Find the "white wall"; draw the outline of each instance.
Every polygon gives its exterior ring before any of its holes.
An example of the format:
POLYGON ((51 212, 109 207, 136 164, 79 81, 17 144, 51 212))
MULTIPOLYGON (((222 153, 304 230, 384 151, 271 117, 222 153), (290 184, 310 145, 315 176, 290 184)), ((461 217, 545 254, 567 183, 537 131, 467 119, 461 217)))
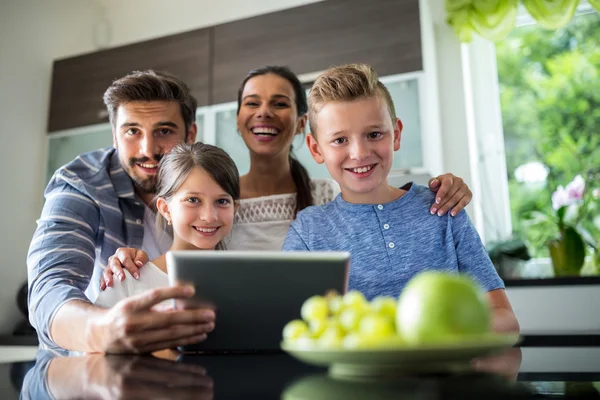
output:
POLYGON ((44 177, 46 124, 49 102, 52 60, 56 59, 153 38, 319 1, 315 0, 221 0, 217 1, 199 0, 97 0, 18 0, 1 0, 0 5, 0 118, 1 123, 0 140, 2 151, 0 158, 0 217, 2 232, 0 242, 0 334, 10 333, 19 318, 15 300, 17 289, 26 279, 26 254, 43 202, 42 194, 44 177))

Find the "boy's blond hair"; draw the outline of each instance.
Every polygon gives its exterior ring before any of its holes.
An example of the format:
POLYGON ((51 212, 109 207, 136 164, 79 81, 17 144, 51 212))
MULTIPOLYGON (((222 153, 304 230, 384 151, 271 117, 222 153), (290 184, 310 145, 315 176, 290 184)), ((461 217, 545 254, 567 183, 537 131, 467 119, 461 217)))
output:
POLYGON ((365 98, 373 98, 378 96, 386 102, 393 125, 397 119, 393 102, 389 92, 385 86, 378 80, 377 74, 371 66, 366 64, 348 64, 330 68, 318 76, 311 89, 308 97, 309 109, 308 117, 312 135, 316 135, 316 117, 322 108, 326 103, 349 101, 365 98))

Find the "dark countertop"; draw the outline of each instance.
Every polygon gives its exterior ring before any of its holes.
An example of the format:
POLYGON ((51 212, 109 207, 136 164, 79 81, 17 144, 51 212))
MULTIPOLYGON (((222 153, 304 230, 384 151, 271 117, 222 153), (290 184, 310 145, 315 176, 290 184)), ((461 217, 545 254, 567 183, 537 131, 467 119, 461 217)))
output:
POLYGON ((22 398, 112 398, 277 399, 401 399, 458 399, 481 398, 489 399, 558 397, 563 398, 600 398, 600 346, 585 347, 530 347, 512 348, 491 358, 479 360, 474 371, 460 374, 400 375, 380 381, 348 381, 329 377, 326 369, 308 366, 283 353, 269 354, 180 355, 170 352, 159 356, 115 356, 89 355, 77 357, 55 357, 47 352, 39 352, 36 361, 0 365, 0 382, 10 379, 13 394, 17 399, 24 378, 22 398))

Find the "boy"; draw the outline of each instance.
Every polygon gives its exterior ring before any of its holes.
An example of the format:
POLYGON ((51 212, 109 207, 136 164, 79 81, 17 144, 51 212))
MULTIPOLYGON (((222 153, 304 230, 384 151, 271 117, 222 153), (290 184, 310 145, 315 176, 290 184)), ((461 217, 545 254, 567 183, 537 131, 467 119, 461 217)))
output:
POLYGON ((309 117, 311 132, 307 137, 307 144, 314 159, 319 163, 324 163, 333 178, 340 185, 341 193, 329 204, 308 208, 300 212, 289 231, 282 250, 299 250, 322 251, 344 250, 351 253, 352 259, 349 288, 361 291, 369 299, 379 295, 398 296, 407 282, 420 271, 431 269, 467 273, 485 290, 494 313, 494 331, 519 331, 518 323, 505 293, 503 285, 466 213, 462 212, 455 216, 433 217, 428 210, 435 194, 423 187, 411 183, 405 190, 389 186, 387 177, 392 165, 394 151, 399 150, 402 124, 396 117, 392 99, 384 85, 380 83, 374 70, 370 66, 354 64, 331 68, 318 77, 309 94, 309 117))

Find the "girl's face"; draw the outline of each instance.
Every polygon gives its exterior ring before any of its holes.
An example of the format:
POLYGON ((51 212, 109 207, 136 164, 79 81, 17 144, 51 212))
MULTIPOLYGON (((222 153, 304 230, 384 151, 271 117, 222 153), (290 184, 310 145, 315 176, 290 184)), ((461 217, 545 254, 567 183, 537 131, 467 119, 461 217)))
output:
POLYGON ((265 74, 249 79, 243 89, 240 108, 237 118, 237 127, 244 141, 250 152, 258 155, 273 156, 283 152, 288 153, 295 135, 302 133, 306 124, 306 115, 299 117, 297 112, 295 94, 291 83, 285 79, 275 74, 265 74))
POLYGON ((190 173, 182 185, 167 202, 164 198, 158 198, 157 205, 158 209, 167 220, 172 222, 174 237, 174 247, 180 250, 195 249, 213 250, 218 243, 230 233, 233 223, 235 210, 237 206, 231 196, 203 169, 196 167, 190 173))

